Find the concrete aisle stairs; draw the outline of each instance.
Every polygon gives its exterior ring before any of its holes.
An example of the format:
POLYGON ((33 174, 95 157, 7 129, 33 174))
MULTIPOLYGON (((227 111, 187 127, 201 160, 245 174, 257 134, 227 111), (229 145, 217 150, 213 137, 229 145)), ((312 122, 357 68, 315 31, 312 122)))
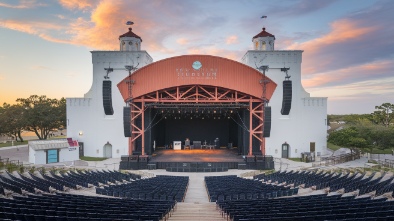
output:
POLYGON ((171 221, 175 220, 178 221, 221 221, 226 220, 221 216, 220 211, 216 209, 216 203, 186 203, 182 202, 177 204, 177 208, 176 209, 172 215, 168 220, 171 221))
POLYGON ((204 176, 201 174, 196 173, 189 175, 189 185, 183 202, 178 202, 177 207, 173 214, 168 220, 171 221, 175 220, 180 221, 220 221, 227 220, 223 218, 220 212, 221 211, 216 209, 216 202, 209 202, 208 197, 207 191, 205 187, 204 176))

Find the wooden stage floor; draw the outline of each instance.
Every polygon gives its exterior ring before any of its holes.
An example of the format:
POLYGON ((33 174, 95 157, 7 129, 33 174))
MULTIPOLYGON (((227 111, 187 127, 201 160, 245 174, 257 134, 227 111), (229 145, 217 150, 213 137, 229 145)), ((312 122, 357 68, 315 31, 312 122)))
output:
POLYGON ((149 162, 245 162, 242 156, 238 154, 238 149, 215 149, 211 150, 209 149, 175 150, 170 150, 160 149, 155 151, 155 152, 149 162))

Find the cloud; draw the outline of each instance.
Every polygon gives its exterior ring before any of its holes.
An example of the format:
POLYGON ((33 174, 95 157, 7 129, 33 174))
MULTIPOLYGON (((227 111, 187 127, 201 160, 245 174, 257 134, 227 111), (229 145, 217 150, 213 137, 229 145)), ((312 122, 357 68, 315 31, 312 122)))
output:
POLYGON ((51 30, 56 30, 58 31, 64 29, 61 25, 53 23, 48 22, 32 21, 9 20, 0 20, 0 27, 6 28, 18 31, 24 32, 29 34, 38 35, 41 33, 50 31, 51 30))
POLYGON ((46 4, 42 3, 37 3, 37 0, 21 0, 17 3, 19 4, 9 4, 0 2, 0 7, 10 8, 19 9, 26 9, 38 7, 42 6, 46 6, 46 4))
POLYGON ((227 37, 226 40, 226 44, 228 45, 232 44, 236 44, 239 43, 238 38, 238 36, 234 35, 227 37))
POLYGON ((230 50, 213 47, 192 47, 194 48, 190 48, 187 50, 187 54, 194 54, 211 55, 223 57, 237 61, 239 61, 245 53, 245 51, 241 50, 236 51, 234 50, 230 50))
POLYGON ((185 45, 189 44, 189 40, 185 38, 180 38, 175 41, 180 45, 185 45))
POLYGON ((34 70, 49 70, 53 71, 53 69, 48 67, 39 65, 34 65, 36 66, 32 66, 31 69, 34 70))
POLYGON ((340 69, 316 74, 312 75, 304 76, 303 85, 308 88, 317 88, 334 86, 339 85, 346 85, 351 83, 372 80, 378 78, 386 78, 392 76, 392 69, 394 66, 394 61, 390 59, 391 60, 382 60, 356 66, 347 67, 340 69))
POLYGON ((86 10, 91 8, 99 1, 95 0, 59 0, 59 4, 66 8, 70 10, 76 9, 81 10, 86 10))

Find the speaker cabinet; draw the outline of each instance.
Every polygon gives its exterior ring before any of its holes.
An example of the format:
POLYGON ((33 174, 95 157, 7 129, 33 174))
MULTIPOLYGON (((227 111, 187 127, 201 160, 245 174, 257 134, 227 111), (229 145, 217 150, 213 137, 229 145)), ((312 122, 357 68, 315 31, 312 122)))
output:
POLYGON ((263 129, 264 129, 263 133, 263 137, 270 137, 271 123, 271 107, 269 106, 265 106, 264 109, 264 122, 263 129))
POLYGON ((292 97, 292 81, 288 80, 284 80, 286 81, 283 81, 283 94, 282 105, 281 114, 284 115, 289 115, 291 107, 292 97))
POLYGON ((131 131, 131 107, 124 107, 123 110, 123 118, 124 132, 124 136, 127 137, 131 137, 132 132, 131 131))
POLYGON ((105 115, 113 115, 114 111, 113 112, 112 101, 112 85, 111 81, 107 80, 105 80, 103 81, 102 94, 103 100, 103 104, 105 115))

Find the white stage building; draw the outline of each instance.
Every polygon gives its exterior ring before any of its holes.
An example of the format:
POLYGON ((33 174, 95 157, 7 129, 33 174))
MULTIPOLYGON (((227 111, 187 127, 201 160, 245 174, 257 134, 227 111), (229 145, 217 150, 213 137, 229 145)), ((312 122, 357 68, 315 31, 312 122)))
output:
MULTIPOLYGON (((266 154, 276 157, 300 157, 301 153, 314 151, 317 155, 326 153, 327 115, 327 97, 312 97, 304 89, 301 82, 301 74, 302 50, 274 50, 275 36, 263 30, 252 38, 253 49, 246 52, 240 62, 255 69, 261 67, 268 66, 264 74, 278 85, 268 103, 272 108, 271 132, 269 137, 265 138, 265 144, 266 154), (282 84, 287 74, 280 68, 289 68, 287 72, 292 82, 291 108, 288 115, 282 115, 281 110, 283 98, 283 88, 282 84)), ((129 138, 124 136, 123 117, 123 109, 125 102, 116 85, 131 74, 152 63, 154 59, 145 51, 141 50, 142 38, 135 34, 130 30, 119 37, 120 51, 92 51, 93 81, 90 90, 81 98, 67 98, 67 135, 74 140, 78 140, 85 156, 115 158, 129 154, 129 138), (111 103, 113 110, 113 114, 106 115, 103 109, 103 84, 104 80, 110 80, 112 85, 112 98, 111 103)))

